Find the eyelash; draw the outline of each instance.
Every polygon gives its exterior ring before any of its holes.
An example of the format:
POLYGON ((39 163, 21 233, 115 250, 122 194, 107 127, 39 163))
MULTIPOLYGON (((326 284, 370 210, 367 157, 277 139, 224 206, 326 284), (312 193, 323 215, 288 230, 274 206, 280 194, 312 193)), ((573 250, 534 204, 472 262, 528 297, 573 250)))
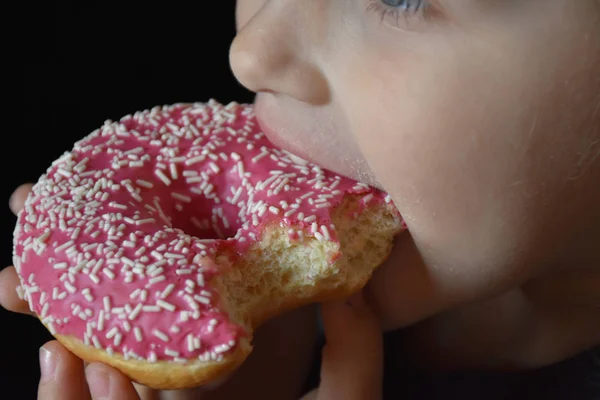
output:
POLYGON ((381 19, 383 22, 386 17, 391 17, 396 20, 396 24, 399 24, 400 17, 403 16, 407 18, 422 15, 423 11, 428 5, 428 0, 405 0, 404 4, 396 6, 388 5, 383 3, 383 0, 370 0, 370 3, 367 7, 367 11, 376 12, 381 14, 381 19))

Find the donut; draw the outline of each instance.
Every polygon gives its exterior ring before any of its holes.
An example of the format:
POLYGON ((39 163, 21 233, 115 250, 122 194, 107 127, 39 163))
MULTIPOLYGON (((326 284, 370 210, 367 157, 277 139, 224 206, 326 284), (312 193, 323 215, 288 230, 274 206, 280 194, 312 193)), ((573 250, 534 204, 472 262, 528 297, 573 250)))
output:
POLYGON ((135 382, 157 389, 181 389, 209 383, 234 371, 250 355, 253 330, 272 317, 304 305, 348 296, 362 288, 391 250, 394 236, 405 228, 389 194, 338 175, 272 145, 258 126, 252 105, 233 103, 224 105, 212 99, 205 103, 182 103, 158 107, 128 115, 115 122, 108 120, 55 161, 38 180, 19 214, 14 233, 13 261, 21 282, 17 292, 53 336, 81 359, 90 362, 98 361, 117 368, 135 382))

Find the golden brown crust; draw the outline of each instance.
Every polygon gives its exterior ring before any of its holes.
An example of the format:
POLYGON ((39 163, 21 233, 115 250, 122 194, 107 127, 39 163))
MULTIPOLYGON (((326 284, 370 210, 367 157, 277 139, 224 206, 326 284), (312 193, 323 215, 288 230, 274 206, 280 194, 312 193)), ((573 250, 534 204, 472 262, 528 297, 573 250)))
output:
POLYGON ((86 345, 81 341, 73 337, 60 335, 54 335, 58 341, 73 353, 87 362, 100 362, 119 370, 135 382, 153 388, 165 390, 190 388, 200 386, 230 373, 239 367, 251 352, 252 348, 248 339, 242 339, 234 352, 229 354, 221 362, 205 362, 194 360, 184 364, 173 362, 159 362, 153 363, 135 360, 125 360, 121 354, 115 354, 110 355, 105 351, 86 345))

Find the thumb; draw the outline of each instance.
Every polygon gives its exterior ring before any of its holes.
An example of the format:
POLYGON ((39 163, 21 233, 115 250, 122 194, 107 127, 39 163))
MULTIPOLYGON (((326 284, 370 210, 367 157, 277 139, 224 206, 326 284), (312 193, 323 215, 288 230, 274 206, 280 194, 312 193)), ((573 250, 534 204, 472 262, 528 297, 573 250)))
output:
POLYGON ((383 340, 379 322, 364 300, 361 292, 345 302, 335 302, 324 304, 322 308, 322 315, 325 332, 326 344, 323 350, 321 372, 321 381, 317 392, 309 394, 309 398, 320 400, 369 400, 380 399, 382 395, 383 365, 383 340))

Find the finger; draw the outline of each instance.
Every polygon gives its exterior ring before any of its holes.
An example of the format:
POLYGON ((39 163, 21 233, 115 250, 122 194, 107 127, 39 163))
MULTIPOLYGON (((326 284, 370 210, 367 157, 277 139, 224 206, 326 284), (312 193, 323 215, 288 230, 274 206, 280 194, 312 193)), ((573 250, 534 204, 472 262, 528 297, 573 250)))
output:
POLYGON ((9 206, 12 212, 16 215, 24 206, 25 201, 33 185, 34 184, 28 183, 20 186, 14 191, 10 198, 9 202, 9 206))
POLYGON ((27 302, 19 298, 15 289, 20 285, 20 281, 17 275, 14 267, 7 267, 0 271, 0 306, 10 311, 26 314, 33 315, 27 302))
POLYGON ((364 300, 362 294, 358 294, 348 302, 336 302, 323 305, 322 313, 326 342, 323 352, 321 371, 321 380, 316 399, 323 400, 343 399, 350 400, 369 400, 380 399, 382 395, 383 363, 383 340, 379 322, 364 300))
POLYGON ((99 363, 91 363, 85 370, 86 377, 93 400, 107 400, 111 399, 128 400, 138 400, 140 399, 131 381, 121 373, 115 369, 99 363))
POLYGON ((40 350, 40 361, 41 377, 38 392, 38 399, 43 400, 83 400, 90 398, 85 378, 83 366, 83 362, 71 353, 57 341, 52 341, 45 344, 40 350))
POLYGON ((138 384, 134 382, 133 384, 136 391, 138 395, 141 400, 160 400, 159 392, 146 386, 139 384, 138 384))

